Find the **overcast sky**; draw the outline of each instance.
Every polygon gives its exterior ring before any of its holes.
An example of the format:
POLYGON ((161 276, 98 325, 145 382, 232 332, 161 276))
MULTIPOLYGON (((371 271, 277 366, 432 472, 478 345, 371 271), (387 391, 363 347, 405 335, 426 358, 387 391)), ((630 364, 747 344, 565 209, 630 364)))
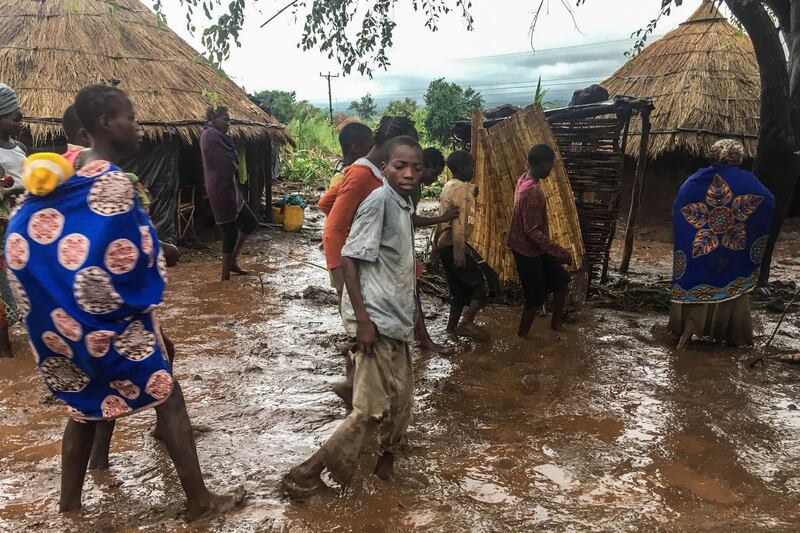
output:
MULTIPOLYGON (((383 105, 391 99, 409 96, 420 100, 429 82, 437 76, 475 87, 483 93, 489 103, 524 99, 533 93, 537 78, 541 76, 552 97, 601 81, 625 62, 624 52, 631 48, 630 33, 646 25, 657 13, 662 0, 589 0, 574 12, 580 32, 576 30, 560 0, 550 0, 549 14, 541 19, 534 36, 533 49, 528 30, 537 0, 473 0, 474 32, 467 31, 458 15, 451 14, 442 20, 438 32, 433 33, 424 28, 424 16, 413 12, 410 1, 400 2, 395 14, 396 27, 393 46, 389 54, 391 65, 387 71, 376 71, 373 79, 354 74, 333 81, 334 101, 341 106, 369 92, 383 105)), ((318 103, 327 102, 327 85, 320 72, 340 72, 338 64, 317 51, 304 52, 297 47, 302 31, 302 20, 297 20, 287 11, 263 29, 258 27, 285 4, 285 0, 260 0, 248 12, 240 48, 234 48, 224 67, 228 75, 249 92, 265 89, 295 90, 299 98, 318 103)), ((681 7, 673 9, 671 16, 662 20, 656 33, 662 35, 689 17, 700 4, 702 0, 684 0, 681 7)), ((167 13, 169 25, 199 50, 199 40, 186 32, 179 2, 173 1, 167 13)), ((574 7, 575 0, 563 0, 574 7)))

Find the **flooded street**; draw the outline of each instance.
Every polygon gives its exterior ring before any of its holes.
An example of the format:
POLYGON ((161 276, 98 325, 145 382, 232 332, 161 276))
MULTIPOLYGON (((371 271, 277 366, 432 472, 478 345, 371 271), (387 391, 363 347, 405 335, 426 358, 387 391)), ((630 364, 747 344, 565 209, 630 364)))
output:
MULTIPOLYGON (((344 416, 344 408, 329 387, 343 377, 344 365, 336 347, 345 339, 335 306, 302 296, 307 286, 328 286, 328 273, 310 263, 323 264, 317 231, 291 235, 264 229, 250 243, 243 263, 258 273, 226 283, 218 282, 218 258, 209 251, 187 251, 171 277, 162 318, 165 331, 176 345, 175 373, 183 385, 208 485, 219 491, 243 484, 249 495, 245 506, 219 519, 188 525, 182 520, 183 492, 162 444, 148 436, 156 416, 151 412, 122 419, 117 425, 109 471, 88 474, 81 516, 59 516, 57 509, 64 408, 49 400, 20 327, 12 328, 17 360, 0 360, 0 531, 274 531, 313 532, 486 531, 796 531, 800 516, 800 368, 773 361, 751 370, 747 364, 755 351, 695 345, 679 354, 666 330, 667 312, 628 313, 589 305, 575 312, 566 330, 555 336, 539 318, 529 341, 516 338, 517 309, 496 305, 481 313, 495 340, 483 345, 459 344, 457 356, 416 356, 416 405, 406 453, 397 464, 395 484, 386 483, 370 475, 375 453, 366 453, 354 483, 342 495, 332 491, 298 505, 282 498, 278 490, 282 473, 317 449, 344 416)), ((639 277, 670 273, 670 245, 647 240, 638 246, 632 269, 639 277)), ((774 278, 797 280, 800 234, 793 232, 781 244, 774 278)), ((800 351, 800 314, 790 313, 772 347, 779 353, 800 351)), ((424 300, 433 338, 443 339, 447 308, 440 300, 424 300)), ((758 347, 772 331, 781 314, 760 309, 755 314, 758 347)))

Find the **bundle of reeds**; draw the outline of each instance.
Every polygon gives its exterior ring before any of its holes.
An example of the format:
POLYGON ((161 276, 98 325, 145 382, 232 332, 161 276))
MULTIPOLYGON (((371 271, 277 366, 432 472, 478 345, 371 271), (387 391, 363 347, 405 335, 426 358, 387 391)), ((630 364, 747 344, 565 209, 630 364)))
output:
POLYGON ((550 177, 540 183, 546 198, 550 237, 554 242, 570 251, 574 262, 573 269, 583 268, 585 250, 573 193, 559 148, 540 106, 531 106, 489 129, 483 128, 480 113, 473 114, 472 141, 473 156, 476 160, 476 183, 479 189, 476 226, 472 239, 472 244, 498 273, 503 282, 516 281, 517 277, 512 253, 506 246, 506 239, 513 211, 515 186, 518 179, 527 169, 527 154, 531 146, 541 143, 546 144, 556 151, 556 161, 550 177))

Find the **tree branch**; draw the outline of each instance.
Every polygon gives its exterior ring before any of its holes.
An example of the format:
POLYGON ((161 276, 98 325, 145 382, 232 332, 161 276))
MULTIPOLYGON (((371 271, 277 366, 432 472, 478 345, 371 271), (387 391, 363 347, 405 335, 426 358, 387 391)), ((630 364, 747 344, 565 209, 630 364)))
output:
POLYGON ((789 49, 792 50, 791 20, 790 7, 790 0, 763 0, 765 4, 777 19, 782 33, 789 49))

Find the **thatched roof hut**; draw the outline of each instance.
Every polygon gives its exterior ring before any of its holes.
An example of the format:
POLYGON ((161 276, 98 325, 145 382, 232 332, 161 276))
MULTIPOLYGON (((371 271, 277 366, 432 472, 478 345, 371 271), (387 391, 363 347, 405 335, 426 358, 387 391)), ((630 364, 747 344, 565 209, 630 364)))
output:
POLYGON ((272 146, 292 141, 284 127, 250 100, 245 92, 226 76, 205 62, 193 48, 157 19, 156 15, 138 0, 0 0, 0 80, 12 86, 19 95, 25 117, 26 135, 22 140, 35 147, 57 150, 64 146, 61 117, 81 87, 95 83, 116 84, 132 98, 140 124, 144 127, 146 141, 139 153, 123 166, 140 177, 155 196, 150 212, 162 239, 174 241, 182 236, 175 232, 175 220, 193 221, 195 205, 202 208, 202 172, 198 142, 208 104, 224 105, 229 108, 232 120, 231 135, 237 143, 249 182, 250 202, 258 214, 264 189, 271 197, 272 146))
MULTIPOLYGON (((705 0, 690 18, 676 29, 654 42, 602 83, 611 96, 624 96, 654 99, 655 105, 652 120, 649 155, 652 160, 674 152, 681 152, 691 157, 707 159, 711 145, 723 138, 735 138, 741 140, 751 156, 755 154, 758 135, 760 106, 760 81, 758 65, 750 38, 727 22, 711 1, 705 0)), ((627 148, 628 155, 637 157, 638 142, 630 142, 627 148)), ((633 135, 640 133, 641 121, 631 123, 633 135)))
POLYGON ((200 59, 198 52, 165 25, 159 23, 155 14, 137 0, 79 0, 40 0, 36 1, 0 0, 3 23, 0 27, 0 80, 15 88, 19 95, 34 144, 41 145, 63 135, 60 125, 61 116, 78 90, 91 83, 115 83, 130 95, 136 107, 137 117, 145 128, 147 137, 155 141, 166 135, 177 135, 186 142, 196 139, 201 131, 206 108, 213 100, 227 106, 236 125, 230 130, 233 137, 242 140, 254 140, 268 137, 277 142, 285 142, 288 138, 283 127, 249 100, 245 92, 227 77, 200 59))

